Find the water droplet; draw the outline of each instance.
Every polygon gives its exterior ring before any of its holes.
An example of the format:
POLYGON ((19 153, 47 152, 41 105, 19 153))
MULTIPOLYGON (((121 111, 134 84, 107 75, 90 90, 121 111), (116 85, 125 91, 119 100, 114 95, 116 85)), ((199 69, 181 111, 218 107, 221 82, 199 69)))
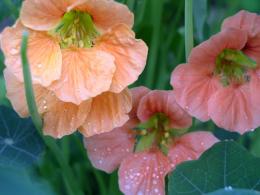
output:
POLYGON ((136 194, 139 195, 143 195, 144 193, 140 191, 136 194))
POLYGON ((108 146, 107 151, 110 152, 111 150, 110 146, 109 148, 108 146))
POLYGON ((154 190, 155 193, 158 193, 159 191, 156 187, 154 190))
POLYGON ((131 186, 127 184, 127 185, 124 186, 126 190, 128 190, 132 187, 131 186))
POLYGON ((95 153, 97 150, 97 148, 94 148, 95 153))
POLYGON ((153 180, 153 184, 156 185, 157 183, 157 181, 155 180, 153 180))
POLYGON ((47 110, 48 107, 46 105, 42 107, 44 108, 42 109, 47 110))
POLYGON ((13 139, 9 138, 6 138, 4 141, 5 144, 8 145, 13 145, 14 143, 13 139))
POLYGON ((199 143, 202 145, 200 146, 204 146, 205 145, 204 142, 199 143))
POLYGON ((39 63, 37 66, 38 68, 42 68, 43 66, 43 65, 39 63))
POLYGON ((12 48, 10 52, 12 55, 18 54, 19 53, 18 49, 12 48))
POLYGON ((101 160, 98 161, 99 164, 103 164, 103 161, 101 160))
POLYGON ((227 191, 232 191, 233 190, 232 186, 226 186, 224 189, 227 191))

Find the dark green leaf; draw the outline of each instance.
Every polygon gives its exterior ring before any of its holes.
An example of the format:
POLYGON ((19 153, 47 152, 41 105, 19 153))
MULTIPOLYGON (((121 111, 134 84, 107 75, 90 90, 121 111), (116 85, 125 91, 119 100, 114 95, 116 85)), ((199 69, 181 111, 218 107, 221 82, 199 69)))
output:
POLYGON ((237 189, 233 189, 228 188, 220 190, 210 193, 206 194, 208 195, 260 195, 260 192, 252 190, 237 189))
POLYGON ((0 165, 7 166, 5 165, 12 166, 25 166, 31 164, 36 161, 37 161, 43 149, 43 143, 37 132, 30 119, 22 119, 11 109, 0 105, 0 165))
POLYGON ((215 145, 201 156, 199 160, 186 162, 178 166, 175 170, 169 177, 169 195, 198 195, 215 191, 224 188, 228 189, 237 188, 245 189, 260 190, 260 171, 259 166, 260 162, 260 158, 257 158, 252 155, 244 148, 240 145, 235 142, 231 141, 224 141, 226 142, 221 142, 215 145))

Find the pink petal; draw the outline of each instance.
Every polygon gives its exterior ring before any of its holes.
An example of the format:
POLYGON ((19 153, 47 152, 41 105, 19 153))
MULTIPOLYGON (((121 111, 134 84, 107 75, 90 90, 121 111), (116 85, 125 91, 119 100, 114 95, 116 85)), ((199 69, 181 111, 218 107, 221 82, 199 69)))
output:
POLYGON ((215 67, 216 57, 225 49, 234 49, 239 50, 243 49, 246 44, 247 40, 248 40, 246 32, 238 29, 234 29, 230 28, 231 29, 225 29, 219 33, 213 36, 208 40, 202 43, 193 49, 190 54, 188 62, 192 64, 195 64, 203 66, 211 66, 215 67))
POLYGON ((134 119, 127 122, 124 126, 114 129, 110 132, 97 135, 84 139, 85 147, 87 150, 88 156, 92 163, 95 168, 100 169, 109 173, 113 172, 120 164, 124 158, 126 158, 129 154, 133 152, 134 145, 135 141, 132 128, 139 122, 134 119))
POLYGON ((165 177, 171 169, 170 163, 167 157, 162 154, 161 152, 156 150, 157 151, 149 152, 138 153, 130 155, 125 159, 123 161, 119 169, 119 183, 121 191, 126 195, 160 195, 158 194, 165 195, 165 180, 164 182, 165 177))
POLYGON ((214 135, 213 134, 208 132, 199 131, 197 132, 189 133, 184 135, 176 140, 174 144, 171 148, 168 154, 169 157, 171 161, 172 165, 173 168, 179 164, 185 161, 190 160, 195 160, 199 158, 202 153, 208 149, 218 141, 218 139, 214 137, 214 135))
POLYGON ((148 93, 149 93, 150 90, 147 88, 143 86, 139 87, 133 88, 130 90, 132 95, 132 100, 133 104, 131 112, 129 114, 131 119, 132 118, 136 118, 137 116, 137 110, 141 99, 148 93))
POLYGON ((237 86, 230 86, 217 91, 216 93, 212 95, 208 103, 209 109, 209 114, 212 119, 218 126, 228 130, 235 131, 239 131, 237 132, 243 133, 252 129, 256 128, 254 121, 254 115, 252 106, 257 106, 251 104, 251 95, 250 89, 248 84, 237 86))
POLYGON ((154 90, 150 92, 142 98, 139 104, 138 110, 137 113, 138 118, 143 122, 147 121, 150 118, 155 114, 158 113, 163 113, 167 116, 168 116, 170 120, 170 124, 171 128, 188 128, 192 123, 192 119, 176 102, 173 92, 171 91, 154 90))
POLYGON ((222 87, 218 79, 213 77, 213 71, 210 67, 206 66, 200 66, 188 64, 184 64, 178 66, 173 72, 171 78, 171 84, 174 89, 175 98, 178 104, 183 108, 190 114, 194 116, 200 120, 205 121, 209 120, 208 109, 208 103, 207 103, 210 98, 218 89, 222 87))

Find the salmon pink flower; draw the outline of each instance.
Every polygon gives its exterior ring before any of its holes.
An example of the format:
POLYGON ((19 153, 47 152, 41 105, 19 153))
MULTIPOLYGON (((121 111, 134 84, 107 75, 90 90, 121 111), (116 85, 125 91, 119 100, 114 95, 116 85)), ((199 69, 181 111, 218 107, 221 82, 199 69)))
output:
POLYGON ((193 49, 189 57, 187 64, 183 64, 179 66, 173 71, 171 83, 174 89, 176 100, 181 107, 185 108, 187 112, 203 121, 211 119, 219 126, 228 130, 235 131, 242 133, 260 126, 260 113, 257 107, 260 97, 259 93, 260 87, 259 73, 260 73, 259 65, 260 61, 260 24, 259 26, 260 16, 248 12, 242 11, 235 15, 226 19, 223 24, 221 32, 213 36, 209 39, 193 49))
POLYGON ((126 6, 115 1, 99 0, 61 0, 57 1, 49 0, 25 0, 22 5, 20 18, 13 27, 9 27, 4 30, 1 36, 1 47, 5 56, 5 63, 9 70, 21 81, 23 81, 22 70, 20 55, 20 48, 23 31, 29 31, 28 54, 28 58, 32 74, 33 83, 40 85, 54 92, 57 97, 61 100, 79 105, 84 101, 97 96, 105 92, 110 92, 119 93, 136 80, 143 70, 145 65, 148 51, 146 44, 141 40, 135 39, 135 35, 131 28, 133 25, 133 15, 126 6))
POLYGON ((187 128, 191 125, 192 121, 191 117, 175 102, 174 94, 170 91, 151 91, 143 87, 131 89, 133 97, 133 107, 130 113, 130 120, 124 126, 117 128, 110 132, 93 136, 85 139, 85 146, 92 164, 97 168, 105 171, 109 173, 119 167, 119 183, 121 191, 127 195, 137 195, 141 194, 146 195, 164 194, 165 185, 164 178, 170 171, 174 170, 175 166, 184 161, 198 158, 202 153, 214 144, 217 140, 213 135, 208 132, 196 132, 183 135, 183 128, 187 128), (138 148, 143 140, 146 140, 146 147, 139 151, 138 148), (147 129, 134 129, 147 125, 147 129), (167 147, 168 151, 164 152, 167 147))
MULTIPOLYGON (((53 92, 39 85, 34 85, 35 97, 39 113, 43 116, 43 132, 45 135, 49 135, 56 138, 60 138, 73 132, 78 129, 85 137, 109 131, 116 127, 121 126, 129 119, 128 114, 132 107, 132 101, 131 96, 127 89, 124 90, 120 93, 105 92, 94 98, 84 101, 80 105, 64 102, 58 99, 53 92)), ((6 81, 7 95, 11 102, 13 107, 21 117, 27 117, 29 114, 25 96, 24 83, 20 81, 6 68, 4 71, 4 76, 6 81)))

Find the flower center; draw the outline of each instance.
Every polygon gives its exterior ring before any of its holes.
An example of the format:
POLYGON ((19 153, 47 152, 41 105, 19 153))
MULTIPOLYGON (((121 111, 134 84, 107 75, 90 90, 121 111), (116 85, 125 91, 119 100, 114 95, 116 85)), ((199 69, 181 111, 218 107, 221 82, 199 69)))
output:
POLYGON ((242 84, 250 81, 250 78, 248 74, 248 70, 253 69, 255 69, 257 65, 255 61, 250 58, 241 51, 237 50, 229 49, 224 49, 218 56, 216 60, 216 68, 214 72, 214 74, 219 76, 223 85, 223 86, 227 86, 232 83, 238 84, 242 84))
POLYGON ((134 130, 136 130, 137 131, 135 151, 142 151, 150 149, 154 147, 158 147, 164 154, 168 154, 168 146, 172 143, 173 139, 173 137, 177 136, 180 134, 184 133, 184 131, 170 128, 169 123, 169 118, 163 113, 156 113, 148 120, 144 123, 139 124, 134 130))
POLYGON ((91 17, 89 14, 84 12, 74 10, 65 14, 62 19, 60 23, 55 29, 50 31, 49 33, 54 36, 58 37, 60 44, 61 48, 67 48, 72 46, 80 48, 91 48, 95 39, 98 35, 98 33, 91 17))

